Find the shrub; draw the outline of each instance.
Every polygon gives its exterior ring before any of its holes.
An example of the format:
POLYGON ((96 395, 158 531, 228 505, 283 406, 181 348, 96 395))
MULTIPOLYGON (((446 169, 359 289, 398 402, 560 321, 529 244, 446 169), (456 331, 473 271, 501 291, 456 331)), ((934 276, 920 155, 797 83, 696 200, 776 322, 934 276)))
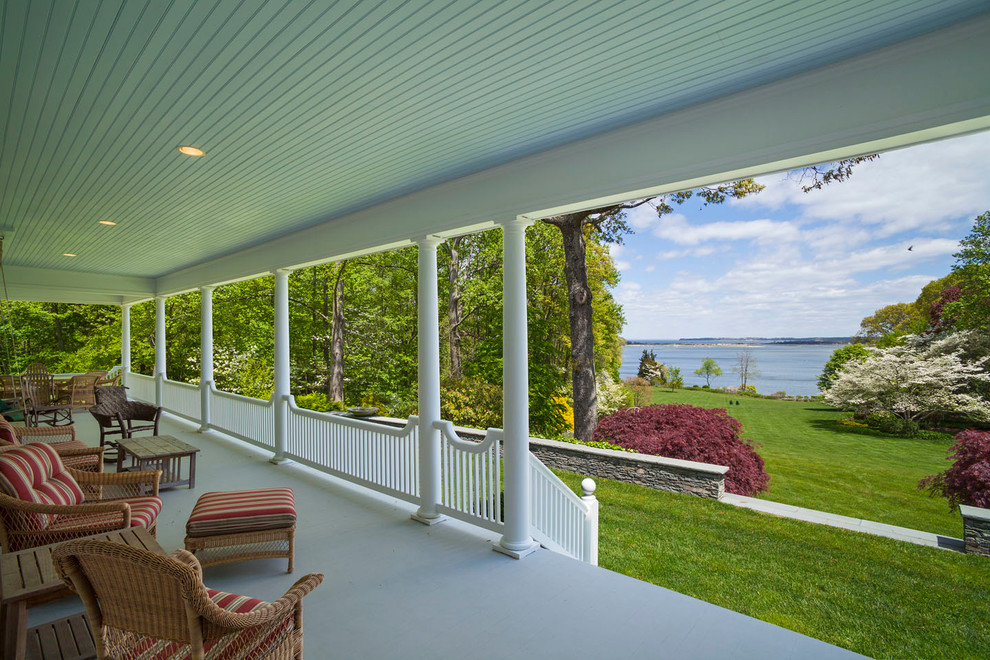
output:
POLYGON ((907 437, 911 437, 917 435, 920 426, 915 422, 911 420, 901 418, 889 412, 881 412, 872 414, 866 416, 866 426, 882 432, 907 437))
POLYGON ((502 399, 502 388, 477 378, 464 378, 441 385, 441 417, 457 425, 480 429, 501 427, 502 399))
POLYGON ((730 468, 726 476, 726 491, 742 495, 752 495, 768 490, 769 480, 763 461, 750 441, 741 436, 741 424, 723 409, 707 409, 689 405, 671 404, 649 406, 641 408, 621 410, 600 421, 593 435, 593 440, 630 448, 641 453, 727 466, 730 468))
POLYGON ((626 387, 632 394, 632 401, 633 405, 638 406, 650 405, 652 398, 652 385, 647 379, 636 376, 625 379, 624 383, 626 387))
POLYGON ((596 377, 596 390, 598 407, 597 411, 599 420, 622 408, 632 405, 633 401, 633 394, 622 383, 616 382, 609 372, 605 370, 598 370, 596 377))
POLYGON ((990 431, 971 430, 960 431, 955 437, 956 441, 949 450, 948 460, 954 460, 953 465, 945 471, 922 479, 918 486, 919 490, 928 490, 931 495, 946 497, 949 501, 950 509, 956 509, 960 503, 990 509, 990 431))
POLYGON ((295 402, 298 407, 316 411, 341 411, 345 409, 343 402, 331 401, 325 392, 310 392, 312 393, 299 394, 294 397, 295 402))

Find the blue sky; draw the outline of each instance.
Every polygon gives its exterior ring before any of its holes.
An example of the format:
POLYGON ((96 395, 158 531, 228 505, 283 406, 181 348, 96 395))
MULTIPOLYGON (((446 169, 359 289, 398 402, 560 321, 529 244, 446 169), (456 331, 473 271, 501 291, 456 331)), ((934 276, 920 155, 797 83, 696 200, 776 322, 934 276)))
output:
POLYGON ((703 209, 691 200, 660 221, 648 206, 635 210, 629 219, 636 232, 611 251, 623 277, 614 294, 627 315, 623 336, 630 339, 718 336, 848 336, 857 332, 861 319, 888 304, 913 301, 925 284, 950 272, 959 240, 969 232, 976 216, 990 209, 990 132, 883 153, 876 161, 860 165, 848 181, 803 194, 796 176, 781 174, 758 178, 767 188, 753 197, 703 209))

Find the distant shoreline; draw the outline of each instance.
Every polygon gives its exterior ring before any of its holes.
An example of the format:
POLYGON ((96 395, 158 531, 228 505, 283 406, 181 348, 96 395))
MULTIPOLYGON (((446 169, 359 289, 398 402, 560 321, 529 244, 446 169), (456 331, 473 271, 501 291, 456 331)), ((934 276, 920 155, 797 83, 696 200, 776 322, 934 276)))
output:
POLYGON ((850 337, 818 337, 814 338, 703 338, 668 340, 654 339, 644 339, 626 340, 626 345, 633 346, 648 346, 671 345, 691 346, 754 347, 772 345, 844 345, 850 343, 850 337))

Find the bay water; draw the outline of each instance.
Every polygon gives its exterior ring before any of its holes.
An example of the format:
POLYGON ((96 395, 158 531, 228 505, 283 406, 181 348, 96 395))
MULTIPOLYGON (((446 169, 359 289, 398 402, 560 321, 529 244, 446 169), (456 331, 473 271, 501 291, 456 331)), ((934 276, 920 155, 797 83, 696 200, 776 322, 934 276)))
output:
POLYGON ((732 369, 741 351, 750 350, 755 368, 761 375, 749 379, 760 394, 772 394, 783 391, 788 395, 812 396, 820 394, 816 381, 831 353, 842 344, 808 344, 778 343, 761 340, 736 341, 732 340, 713 340, 709 341, 683 341, 645 344, 629 343, 624 347, 620 375, 622 379, 637 375, 640 359, 644 349, 653 351, 658 361, 670 367, 679 367, 686 386, 705 385, 705 377, 695 375, 694 371, 701 367, 703 358, 710 357, 718 363, 724 375, 712 379, 711 388, 738 386, 741 379, 732 369))

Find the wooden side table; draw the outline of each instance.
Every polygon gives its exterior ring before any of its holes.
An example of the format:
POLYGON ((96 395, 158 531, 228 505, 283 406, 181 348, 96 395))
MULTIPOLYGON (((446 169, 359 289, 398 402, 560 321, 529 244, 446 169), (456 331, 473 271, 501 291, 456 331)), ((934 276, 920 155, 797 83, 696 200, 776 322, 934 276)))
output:
POLYGON ((159 490, 185 485, 192 489, 195 483, 195 472, 196 454, 200 449, 170 436, 161 436, 134 437, 121 439, 118 443, 118 471, 160 469, 162 473, 159 490), (188 478, 182 478, 182 458, 189 458, 188 478), (125 459, 129 455, 131 459, 130 464, 125 467, 125 459))
MULTIPOLYGON (((73 594, 56 574, 52 560, 52 550, 59 543, 54 543, 11 553, 0 554, 0 617, 3 636, 3 658, 22 660, 25 656, 28 635, 27 620, 27 609, 32 606, 70 596, 73 594)), ((126 530, 90 536, 84 538, 114 541, 164 554, 163 550, 154 537, 145 528, 131 528, 126 530)))

